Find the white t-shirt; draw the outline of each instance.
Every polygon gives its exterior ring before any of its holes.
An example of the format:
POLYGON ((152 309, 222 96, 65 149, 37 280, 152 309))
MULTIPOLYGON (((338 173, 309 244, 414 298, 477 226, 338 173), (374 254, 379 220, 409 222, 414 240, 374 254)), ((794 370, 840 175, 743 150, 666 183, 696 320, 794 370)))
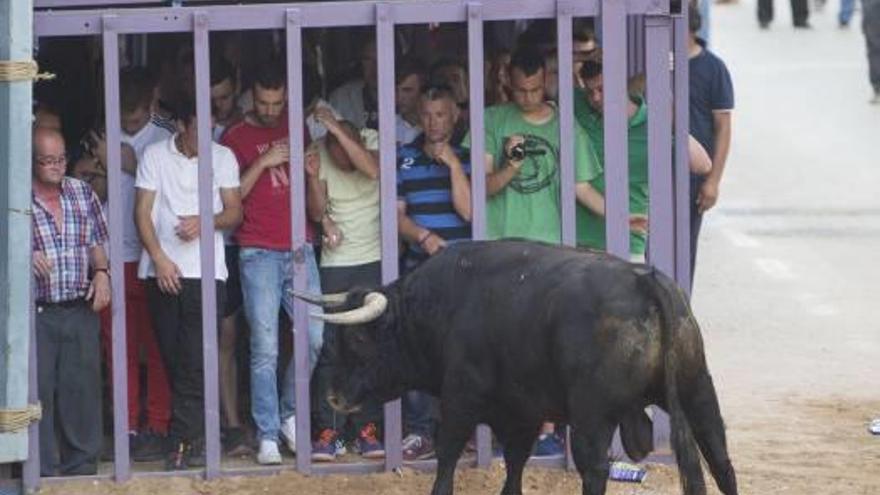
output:
MULTIPOLYGON (((343 233, 342 243, 334 249, 325 248, 322 252, 321 265, 325 267, 354 266, 374 262, 381 259, 380 189, 378 180, 371 179, 357 170, 346 172, 340 170, 333 164, 325 145, 325 141, 322 139, 315 142, 314 146, 319 150, 321 163, 319 178, 326 183, 328 195, 327 211, 330 217, 343 233)), ((366 150, 378 150, 378 133, 371 129, 362 129, 359 134, 366 150)))
POLYGON ((409 144, 422 134, 422 129, 418 126, 410 123, 399 114, 396 114, 396 136, 397 146, 400 147, 409 144))
MULTIPOLYGON (((174 233, 180 216, 199 215, 198 188, 198 157, 188 158, 179 152, 173 136, 167 140, 148 146, 138 170, 135 187, 156 192, 151 216, 158 240, 164 252, 179 268, 184 278, 201 278, 199 239, 184 242, 174 233)), ((213 164, 213 211, 215 215, 223 210, 220 188, 239 188, 238 164, 232 150, 212 142, 213 164)), ((226 280, 228 274, 225 261, 225 253, 222 232, 215 230, 214 235, 215 259, 215 279, 226 280)), ((140 278, 155 277, 154 265, 148 253, 144 249, 141 255, 138 274, 140 278)))
MULTIPOLYGON (((123 222, 123 243, 122 251, 123 263, 136 262, 140 259, 142 247, 134 220, 135 196, 135 177, 124 172, 121 176, 121 182, 123 222)), ((129 144, 133 148, 138 164, 142 163, 144 151, 148 145, 167 139, 172 135, 172 131, 162 125, 155 119, 151 119, 140 131, 133 135, 121 134, 121 142, 129 144)), ((109 205, 105 204, 105 210, 109 205)))

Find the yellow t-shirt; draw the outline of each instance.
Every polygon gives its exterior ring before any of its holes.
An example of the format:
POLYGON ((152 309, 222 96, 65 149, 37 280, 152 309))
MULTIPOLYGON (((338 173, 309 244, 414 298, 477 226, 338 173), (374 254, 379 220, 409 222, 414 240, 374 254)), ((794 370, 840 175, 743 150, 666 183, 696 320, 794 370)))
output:
MULTIPOLYGON (((320 160, 319 178, 327 184, 328 215, 342 232, 343 242, 334 249, 322 249, 321 266, 354 266, 381 260, 380 188, 378 180, 373 180, 357 170, 343 172, 335 166, 327 151, 324 140, 320 139, 313 144, 319 152, 320 160)), ((371 129, 363 129, 360 133, 363 144, 369 150, 378 150, 378 133, 371 129)))

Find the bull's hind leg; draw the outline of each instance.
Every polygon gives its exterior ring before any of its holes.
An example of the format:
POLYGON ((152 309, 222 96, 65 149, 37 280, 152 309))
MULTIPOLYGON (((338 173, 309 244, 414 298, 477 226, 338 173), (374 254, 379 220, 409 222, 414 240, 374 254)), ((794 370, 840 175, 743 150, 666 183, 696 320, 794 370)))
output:
POLYGON ((604 415, 595 414, 578 418, 572 422, 572 451, 575 463, 583 483, 582 495, 605 495, 609 467, 608 450, 612 440, 616 423, 605 419, 604 415))
POLYGON ((530 456, 532 448, 540 430, 540 420, 533 424, 525 423, 502 425, 495 428, 496 434, 503 447, 506 470, 506 479, 500 495, 522 495, 522 478, 524 467, 530 456))
POLYGON ((728 454, 725 430, 714 386, 708 371, 699 374, 692 386, 679 390, 681 404, 695 439, 700 450, 720 491, 726 495, 734 495, 738 494, 735 472, 728 454))

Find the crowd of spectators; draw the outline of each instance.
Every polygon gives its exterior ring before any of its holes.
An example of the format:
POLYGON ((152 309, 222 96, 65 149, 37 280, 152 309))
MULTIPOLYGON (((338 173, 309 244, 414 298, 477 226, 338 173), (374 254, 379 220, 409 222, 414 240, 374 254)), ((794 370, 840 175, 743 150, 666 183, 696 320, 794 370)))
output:
MULTIPOLYGON (((36 92, 34 146, 34 262, 41 404, 41 464, 44 476, 94 473, 102 454, 101 396, 112 352, 108 256, 123 257, 125 297, 129 427, 132 459, 137 462, 163 459, 169 471, 204 465, 203 361, 197 123, 191 38, 150 36, 125 38, 120 82, 122 203, 107 204, 108 149, 103 120, 100 58, 93 43, 42 46, 40 54, 67 84, 45 86, 36 92), (107 207, 122 210, 122 251, 108 253, 107 207), (74 63, 71 49, 85 56, 74 63)), ((281 447, 297 452, 293 368, 290 352, 294 276, 303 276, 309 292, 329 294, 381 283, 380 185, 376 42, 368 35, 349 32, 306 35, 304 112, 306 219, 307 243, 303 251, 305 271, 295 273, 291 229, 291 150, 283 37, 276 32, 222 33, 211 40, 211 71, 214 256, 218 327, 222 445, 227 456, 253 456, 260 465, 281 464, 281 447)), ((582 248, 605 249, 602 45, 588 21, 578 19, 574 26, 572 79, 561 78, 551 23, 509 23, 487 30, 485 70, 485 148, 487 236, 491 239, 514 237, 560 243, 559 91, 574 91, 577 242, 582 248)), ((453 243, 472 239, 471 172, 468 69, 456 50, 466 33, 460 27, 441 25, 400 29, 397 34, 396 75, 397 217, 401 242, 400 273, 408 272, 453 243)), ((730 141, 731 83, 723 63, 693 38, 691 53, 692 136, 688 148, 694 186, 695 223, 715 202, 730 141)), ((346 418, 327 404, 328 371, 339 357, 330 351, 339 329, 312 317, 307 328, 313 399, 312 460, 328 463, 351 449, 367 459, 383 458, 382 409, 378 403, 346 418)), ((630 86, 627 104, 631 259, 642 262, 650 249, 647 132, 650 104, 637 83, 630 86)), ((415 391, 404 396, 404 458, 410 460, 431 458, 436 411, 432 397, 415 391)), ((562 455, 565 441, 553 423, 546 423, 536 446, 536 455, 562 455)))

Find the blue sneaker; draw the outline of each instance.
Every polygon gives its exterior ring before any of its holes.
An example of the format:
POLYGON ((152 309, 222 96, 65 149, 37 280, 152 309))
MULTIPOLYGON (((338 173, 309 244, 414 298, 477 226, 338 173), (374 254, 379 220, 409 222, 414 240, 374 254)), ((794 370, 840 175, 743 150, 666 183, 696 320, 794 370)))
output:
POLYGON ((556 433, 540 434, 534 450, 534 457, 548 457, 564 455, 565 453, 564 442, 556 433))
POLYGON ((385 457, 385 453, 384 446, 377 436, 378 431, 374 423, 367 423, 361 430, 356 442, 358 450, 363 458, 370 459, 380 459, 385 457))
POLYGON ((317 440, 312 445, 312 451, 311 458, 313 462, 331 462, 335 461, 338 455, 338 436, 337 431, 327 428, 321 431, 317 440))

